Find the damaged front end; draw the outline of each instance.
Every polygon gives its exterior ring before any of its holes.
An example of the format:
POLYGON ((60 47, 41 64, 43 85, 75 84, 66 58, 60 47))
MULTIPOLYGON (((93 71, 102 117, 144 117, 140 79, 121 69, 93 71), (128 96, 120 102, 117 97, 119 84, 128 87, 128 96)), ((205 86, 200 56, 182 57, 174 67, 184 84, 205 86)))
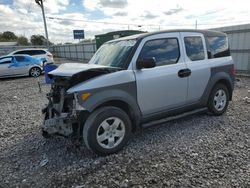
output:
POLYGON ((79 103, 77 93, 67 93, 67 90, 74 86, 94 77, 113 72, 119 70, 117 69, 100 66, 93 66, 86 64, 75 64, 66 64, 62 65, 57 69, 49 73, 49 77, 53 79, 53 83, 50 91, 47 95, 48 103, 47 107, 42 110, 42 112, 44 115, 44 121, 42 127, 43 136, 48 138, 50 134, 51 135, 55 134, 64 136, 69 137, 69 136, 79 134, 80 127, 83 120, 81 116, 85 110, 79 103))
POLYGON ((53 84, 51 87, 51 91, 47 94, 47 98, 49 101, 48 106, 42 111, 45 115, 44 120, 44 122, 42 126, 43 134, 44 136, 53 134, 57 134, 65 136, 70 136, 73 132, 72 125, 73 123, 77 123, 77 115, 76 113, 74 96, 66 94, 66 88, 62 86, 56 85, 58 84, 53 84))

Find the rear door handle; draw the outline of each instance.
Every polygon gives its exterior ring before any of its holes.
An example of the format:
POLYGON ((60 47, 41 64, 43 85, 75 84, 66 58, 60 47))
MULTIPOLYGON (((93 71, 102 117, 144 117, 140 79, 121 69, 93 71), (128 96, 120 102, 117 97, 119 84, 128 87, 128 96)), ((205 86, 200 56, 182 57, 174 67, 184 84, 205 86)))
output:
POLYGON ((181 69, 180 71, 179 69, 178 75, 180 78, 187 77, 191 75, 191 70, 189 69, 181 69))

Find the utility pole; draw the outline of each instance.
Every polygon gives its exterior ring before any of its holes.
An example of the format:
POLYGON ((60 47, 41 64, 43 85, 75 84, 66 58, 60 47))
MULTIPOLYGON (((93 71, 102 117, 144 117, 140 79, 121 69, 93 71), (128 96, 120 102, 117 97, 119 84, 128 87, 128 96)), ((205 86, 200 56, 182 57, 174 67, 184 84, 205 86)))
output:
POLYGON ((197 29, 197 24, 198 24, 196 19, 195 25, 195 29, 197 29))
POLYGON ((45 15, 43 3, 43 0, 35 0, 36 3, 41 7, 43 16, 44 26, 46 38, 47 39, 46 44, 47 48, 49 48, 49 41, 47 27, 45 15))

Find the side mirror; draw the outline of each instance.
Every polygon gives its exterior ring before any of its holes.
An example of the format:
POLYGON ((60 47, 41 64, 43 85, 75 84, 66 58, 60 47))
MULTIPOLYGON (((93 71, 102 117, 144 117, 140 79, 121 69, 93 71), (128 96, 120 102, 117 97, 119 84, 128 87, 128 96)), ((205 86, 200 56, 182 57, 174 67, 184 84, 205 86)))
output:
POLYGON ((208 58, 209 59, 213 58, 212 57, 212 52, 208 50, 207 52, 208 58))
POLYGON ((148 68, 152 68, 156 66, 156 61, 154 57, 150 58, 141 59, 137 60, 136 65, 137 69, 148 68))

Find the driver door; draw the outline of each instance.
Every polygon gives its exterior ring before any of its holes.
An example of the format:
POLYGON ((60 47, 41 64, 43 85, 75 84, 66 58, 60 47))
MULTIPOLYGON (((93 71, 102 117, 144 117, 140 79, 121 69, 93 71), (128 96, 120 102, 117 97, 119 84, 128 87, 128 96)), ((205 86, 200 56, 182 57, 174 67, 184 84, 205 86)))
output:
POLYGON ((13 74, 11 71, 10 67, 12 62, 12 57, 3 57, 5 58, 1 58, 0 61, 0 75, 1 77, 8 76, 13 74))
POLYGON ((152 68, 144 68, 139 70, 134 66, 137 85, 137 100, 143 116, 147 116, 156 115, 159 113, 166 112, 169 110, 185 105, 187 97, 187 90, 188 78, 179 74, 187 69, 187 67, 182 54, 183 48, 181 44, 180 32, 174 33, 168 33, 155 35, 144 38, 140 44, 135 54, 135 58, 133 64, 135 65, 137 60, 140 59, 155 58, 156 62, 156 67, 152 68))

